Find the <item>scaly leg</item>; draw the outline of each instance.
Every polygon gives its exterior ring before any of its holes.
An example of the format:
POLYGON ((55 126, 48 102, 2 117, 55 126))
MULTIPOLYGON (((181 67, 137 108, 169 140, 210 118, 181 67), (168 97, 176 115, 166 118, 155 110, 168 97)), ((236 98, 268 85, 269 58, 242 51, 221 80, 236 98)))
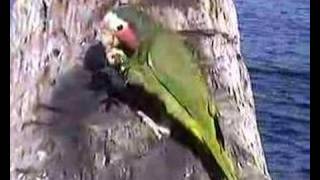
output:
POLYGON ((137 111, 137 115, 141 117, 142 121, 146 123, 153 131, 159 140, 161 139, 163 135, 165 136, 169 136, 170 134, 170 129, 167 128, 162 126, 157 125, 153 120, 144 113, 141 111, 137 111))

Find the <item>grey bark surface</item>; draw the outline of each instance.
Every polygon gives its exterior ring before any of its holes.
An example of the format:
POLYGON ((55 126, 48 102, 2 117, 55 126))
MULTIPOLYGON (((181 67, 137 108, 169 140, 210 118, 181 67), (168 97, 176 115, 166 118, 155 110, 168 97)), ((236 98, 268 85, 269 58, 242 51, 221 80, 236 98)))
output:
MULTIPOLYGON (((161 0, 117 0, 112 2, 107 0, 17 0, 12 8, 10 23, 10 179, 120 179, 173 179, 198 179, 205 180, 211 177, 201 159, 187 146, 169 137, 159 141, 148 127, 141 121, 127 104, 120 102, 111 105, 107 112, 102 101, 110 95, 103 90, 92 90, 88 86, 92 80, 92 71, 84 69, 84 64, 89 47, 93 44, 96 35, 95 28, 106 8, 115 5, 130 3, 143 3, 148 13, 174 30, 186 30, 195 31, 197 35, 191 37, 208 60, 202 62, 209 76, 208 81, 219 108, 221 116, 219 121, 228 151, 236 161, 241 179, 270 179, 261 143, 255 115, 255 108, 249 75, 241 54, 240 41, 236 11, 233 0, 161 0), (210 29, 209 36, 202 32, 210 29)), ((99 50, 96 56, 99 63, 104 54, 99 55, 99 50)))

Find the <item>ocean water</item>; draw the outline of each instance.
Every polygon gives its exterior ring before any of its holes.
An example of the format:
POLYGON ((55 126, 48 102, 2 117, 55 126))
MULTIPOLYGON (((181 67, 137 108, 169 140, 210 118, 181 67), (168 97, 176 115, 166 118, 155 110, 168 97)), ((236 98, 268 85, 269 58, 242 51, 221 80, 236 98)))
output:
POLYGON ((246 63, 248 67, 253 85, 253 89, 255 97, 258 124, 262 135, 262 139, 270 172, 273 179, 289 180, 303 180, 310 179, 310 89, 310 50, 310 20, 309 22, 310 2, 307 0, 287 0, 283 1, 275 0, 236 0, 242 44, 242 53, 246 59, 246 63))

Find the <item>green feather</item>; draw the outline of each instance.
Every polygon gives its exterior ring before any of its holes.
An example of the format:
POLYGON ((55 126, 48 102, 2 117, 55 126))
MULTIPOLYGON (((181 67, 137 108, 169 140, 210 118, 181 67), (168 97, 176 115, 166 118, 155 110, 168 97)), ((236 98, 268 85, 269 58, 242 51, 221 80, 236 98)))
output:
POLYGON ((179 35, 164 29, 155 23, 150 22, 143 13, 137 12, 131 9, 126 11, 122 9, 119 17, 127 13, 123 18, 128 21, 135 24, 140 36, 143 37, 140 42, 140 47, 133 56, 126 63, 128 83, 142 85, 147 92, 157 95, 162 100, 165 105, 166 111, 177 120, 196 137, 201 142, 209 148, 211 153, 218 163, 227 179, 237 179, 233 163, 228 155, 219 142, 216 132, 214 121, 217 114, 212 97, 210 96, 209 89, 204 76, 198 64, 199 61, 187 47, 182 39, 179 35))

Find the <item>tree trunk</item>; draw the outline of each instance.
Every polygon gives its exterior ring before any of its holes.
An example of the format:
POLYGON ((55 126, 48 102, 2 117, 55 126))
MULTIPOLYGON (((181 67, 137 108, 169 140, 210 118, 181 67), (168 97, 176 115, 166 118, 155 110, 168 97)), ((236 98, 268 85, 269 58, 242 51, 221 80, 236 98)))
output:
MULTIPOLYGON (((221 113, 220 123, 227 150, 237 163, 241 179, 270 179, 268 172, 256 122, 254 103, 249 75, 240 51, 240 39, 236 12, 233 0, 126 0, 54 0, 17 0, 12 8, 10 31, 10 179, 19 179, 117 179, 207 179, 214 178, 206 164, 189 146, 173 138, 165 138, 159 141, 147 125, 141 122, 129 105, 122 102, 112 103, 106 112, 104 100, 111 102, 110 93, 97 88, 91 87, 94 74, 92 69, 84 68, 87 58, 95 59, 94 70, 103 66, 104 49, 94 41, 97 34, 96 26, 108 7, 129 3, 139 3, 144 5, 149 13, 174 30, 179 30, 195 41, 209 61, 204 62, 209 77, 208 81, 221 113), (197 33, 186 34, 193 31, 197 33)), ((116 78, 111 76, 110 83, 116 78)))

